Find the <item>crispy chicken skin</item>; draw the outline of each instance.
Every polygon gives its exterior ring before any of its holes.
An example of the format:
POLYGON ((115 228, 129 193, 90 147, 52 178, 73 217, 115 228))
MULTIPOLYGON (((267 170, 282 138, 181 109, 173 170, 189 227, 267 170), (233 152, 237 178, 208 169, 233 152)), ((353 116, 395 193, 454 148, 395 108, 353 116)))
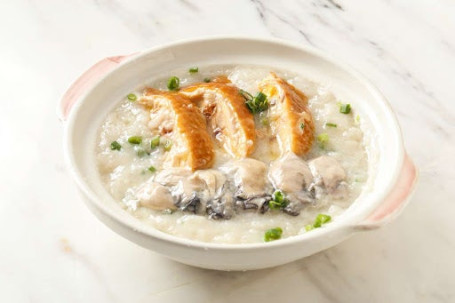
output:
POLYGON ((197 107, 187 98, 183 95, 156 90, 157 89, 147 88, 144 95, 138 102, 150 109, 151 119, 149 126, 151 130, 170 138, 172 141, 172 146, 166 157, 165 164, 171 167, 187 167, 193 170, 209 168, 212 166, 214 159, 214 147, 203 116, 197 107))
POLYGON ((311 148, 314 138, 313 134, 314 130, 314 124, 312 116, 308 107, 307 97, 300 91, 293 86, 277 76, 275 73, 271 72, 270 75, 261 81, 258 88, 269 98, 269 109, 270 123, 273 133, 277 136, 280 146, 282 154, 292 152, 299 156, 306 154, 311 148))
POLYGON ((236 158, 246 157, 254 151, 256 138, 256 134, 253 116, 245 105, 245 100, 239 93, 239 89, 229 83, 231 82, 224 76, 215 77, 210 83, 201 83, 192 85, 181 89, 179 93, 186 96, 199 107, 204 115, 207 119, 209 127, 217 140, 229 154, 236 158))

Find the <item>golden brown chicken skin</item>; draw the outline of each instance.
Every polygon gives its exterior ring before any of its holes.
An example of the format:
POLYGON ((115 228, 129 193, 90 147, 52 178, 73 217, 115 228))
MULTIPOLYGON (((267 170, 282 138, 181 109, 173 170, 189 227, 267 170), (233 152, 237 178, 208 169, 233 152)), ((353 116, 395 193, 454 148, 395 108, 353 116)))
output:
POLYGON ((271 72, 269 76, 262 80, 258 88, 268 97, 269 103, 269 110, 270 124, 272 131, 277 137, 281 150, 283 154, 290 151, 300 156, 306 154, 310 149, 314 139, 314 124, 312 116, 308 107, 308 102, 307 98, 303 93, 293 86, 277 76, 275 73, 271 72))
POLYGON ((201 83, 192 85, 181 89, 179 93, 186 96, 199 107, 201 111, 207 119, 209 128, 212 132, 217 140, 229 154, 237 158, 241 158, 246 157, 254 151, 256 138, 256 133, 253 116, 246 106, 244 98, 239 94, 239 89, 232 85, 225 75, 214 78, 211 83, 201 83))
POLYGON ((152 131, 162 136, 163 140, 171 140, 172 144, 166 156, 165 165, 172 167, 187 167, 193 170, 209 168, 212 166, 214 159, 214 146, 210 135, 207 130, 205 119, 198 108, 189 99, 183 95, 149 88, 145 90, 144 96, 140 98, 139 103, 150 109, 151 120, 149 126, 152 131))

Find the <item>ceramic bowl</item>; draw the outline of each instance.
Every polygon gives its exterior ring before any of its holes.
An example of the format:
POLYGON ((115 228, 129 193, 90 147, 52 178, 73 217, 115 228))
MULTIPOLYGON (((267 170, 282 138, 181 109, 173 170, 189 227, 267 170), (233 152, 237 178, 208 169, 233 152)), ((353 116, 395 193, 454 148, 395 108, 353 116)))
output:
POLYGON ((101 60, 74 82, 62 99, 60 110, 61 119, 65 121, 64 150, 68 167, 88 207, 100 220, 120 235, 140 245, 177 261, 199 267, 222 270, 245 270, 265 268, 284 264, 310 255, 328 248, 346 239, 357 232, 377 228, 387 223, 402 211, 410 197, 417 177, 416 168, 405 152, 399 126, 392 110, 382 94, 365 78, 347 66, 314 49, 283 41, 228 37, 191 40, 174 43, 139 52, 132 55, 111 57, 101 60), (369 154, 373 163, 368 182, 371 189, 366 191, 340 216, 332 223, 308 233, 268 243, 230 245, 206 243, 180 238, 161 232, 130 215, 115 202, 104 187, 97 172, 95 157, 95 142, 97 131, 106 115, 125 95, 147 79, 157 75, 166 75, 167 71, 184 66, 201 66, 210 64, 253 64, 269 66, 299 73, 312 80, 327 85, 341 100, 349 100, 368 127, 370 139, 369 154))

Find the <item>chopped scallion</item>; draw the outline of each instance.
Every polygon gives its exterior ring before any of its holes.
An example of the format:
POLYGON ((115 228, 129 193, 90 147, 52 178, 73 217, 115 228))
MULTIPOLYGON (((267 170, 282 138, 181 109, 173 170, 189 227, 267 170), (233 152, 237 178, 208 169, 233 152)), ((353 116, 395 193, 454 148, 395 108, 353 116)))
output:
POLYGON ((273 197, 273 201, 272 199, 269 203, 269 208, 272 209, 280 209, 284 208, 288 205, 289 201, 285 198, 285 196, 283 192, 279 190, 278 190, 274 192, 273 197))
POLYGON ((322 148, 326 148, 325 147, 329 140, 329 135, 326 133, 322 133, 317 136, 317 141, 319 142, 319 146, 322 148))
POLYGON ((128 138, 128 142, 131 144, 141 144, 142 142, 142 137, 140 136, 132 136, 128 138))
POLYGON ((117 150, 117 151, 121 150, 121 146, 117 141, 113 141, 110 146, 111 150, 117 150))
POLYGON ((267 97, 264 93, 260 92, 258 92, 256 96, 253 97, 251 94, 243 90, 239 90, 239 93, 244 97, 246 105, 250 111, 254 114, 264 111, 268 108, 268 102, 267 97))
POLYGON ((275 191, 273 196, 275 201, 279 202, 283 202, 284 200, 284 195, 282 191, 276 190, 278 191, 275 191))
POLYGON ((170 151, 173 143, 172 142, 171 140, 166 140, 166 141, 163 146, 164 150, 166 151, 170 151))
POLYGON ((212 82, 211 81, 211 79, 209 78, 205 78, 202 80, 206 83, 212 82))
POLYGON ((318 214, 313 224, 307 225, 305 226, 305 230, 308 231, 312 230, 316 228, 320 228, 323 225, 331 221, 331 216, 324 214, 318 214))
POLYGON ((300 125, 300 129, 304 130, 303 129, 305 128, 305 124, 302 122, 300 125))
POLYGON ((310 230, 314 229, 314 226, 311 224, 307 225, 306 224, 305 229, 306 231, 310 231, 310 230))
POLYGON ((189 69, 189 73, 194 74, 192 73, 197 73, 198 71, 198 67, 192 67, 189 69))
POLYGON ((335 127, 336 129, 337 125, 338 124, 328 122, 324 125, 328 127, 335 127))
POLYGON ((315 228, 321 227, 324 224, 330 221, 331 220, 331 216, 323 214, 318 214, 315 220, 314 225, 315 228))
POLYGON ((275 240, 277 240, 281 238, 283 232, 281 228, 279 227, 275 227, 277 228, 273 228, 266 231, 264 235, 264 240, 265 242, 269 242, 275 240))
POLYGON ((266 102, 267 97, 264 93, 260 92, 258 92, 255 98, 256 98, 258 103, 262 103, 266 102))
POLYGON ((152 150, 159 146, 160 142, 160 136, 156 136, 151 139, 151 144, 150 142, 151 148, 152 150))
POLYGON ((178 90, 180 83, 180 79, 178 77, 174 76, 168 79, 167 86, 169 90, 173 91, 178 90))
POLYGON ((140 148, 139 147, 136 151, 137 156, 141 157, 145 157, 143 156, 147 155, 147 153, 144 149, 140 148))
POLYGON ((127 99, 131 101, 135 101, 137 100, 137 96, 135 94, 131 93, 127 95, 127 99))
POLYGON ((349 104, 341 104, 340 107, 340 113, 347 114, 349 114, 351 111, 351 105, 349 104))
POLYGON ((156 172, 156 168, 154 166, 150 166, 148 169, 149 171, 153 173, 156 172))

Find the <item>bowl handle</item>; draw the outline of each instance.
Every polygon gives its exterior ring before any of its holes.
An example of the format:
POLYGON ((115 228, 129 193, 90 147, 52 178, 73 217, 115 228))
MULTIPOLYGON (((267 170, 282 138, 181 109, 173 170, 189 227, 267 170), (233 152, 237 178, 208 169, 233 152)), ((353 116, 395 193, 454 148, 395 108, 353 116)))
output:
POLYGON ((71 85, 68 89, 64 94, 60 102, 58 110, 58 115, 60 120, 66 121, 71 110, 71 109, 81 96, 83 94, 90 88, 104 75, 119 65, 119 64, 132 56, 133 56, 137 53, 133 53, 133 54, 109 57, 103 59, 92 66, 86 71, 74 82, 71 85))
POLYGON ((363 221, 355 226, 355 229, 360 230, 366 230, 379 228, 387 223, 397 216, 402 211, 409 201, 417 180, 418 174, 415 164, 412 161, 407 154, 405 154, 402 169, 397 183, 395 187, 380 206, 376 209, 363 221))

